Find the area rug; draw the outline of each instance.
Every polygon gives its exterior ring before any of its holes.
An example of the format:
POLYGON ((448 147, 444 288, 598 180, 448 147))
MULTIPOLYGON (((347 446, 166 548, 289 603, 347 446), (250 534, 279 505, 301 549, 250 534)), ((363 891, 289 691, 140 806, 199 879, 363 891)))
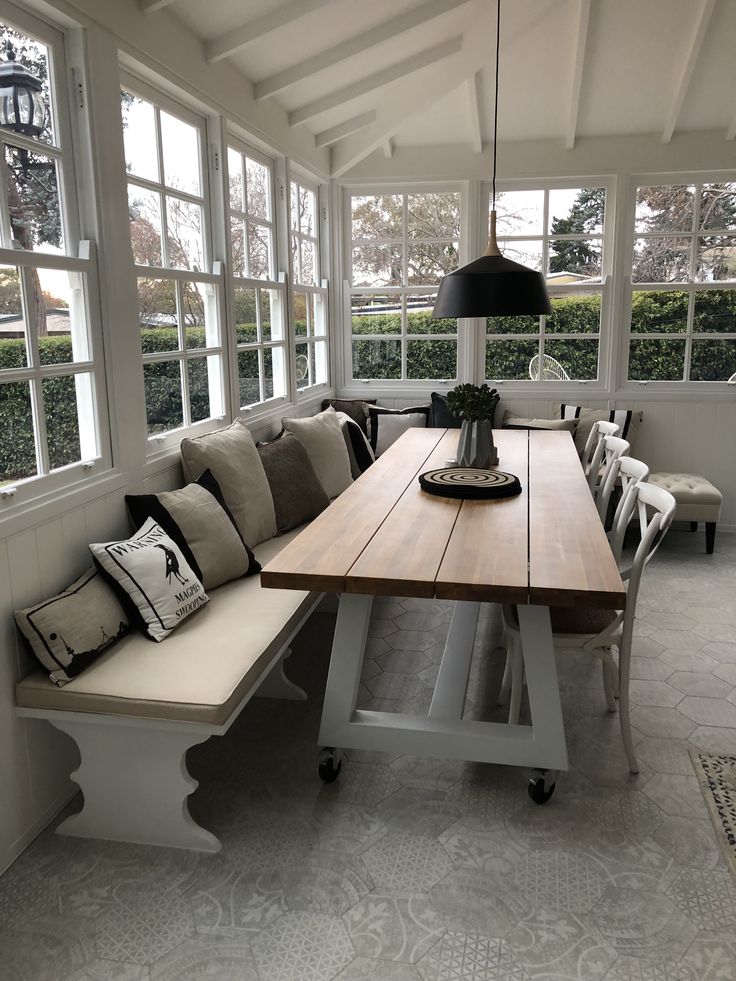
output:
POLYGON ((736 876, 736 756, 721 756, 705 754, 691 749, 692 762, 711 816, 721 848, 734 876, 736 876))

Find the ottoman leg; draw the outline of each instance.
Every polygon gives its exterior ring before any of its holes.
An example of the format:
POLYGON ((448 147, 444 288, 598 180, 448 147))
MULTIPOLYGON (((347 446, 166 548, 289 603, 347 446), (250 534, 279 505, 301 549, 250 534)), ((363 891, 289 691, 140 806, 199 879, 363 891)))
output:
POLYGON ((716 522, 706 522, 705 526, 706 532, 706 548, 707 554, 713 554, 714 549, 716 526, 716 522))
POLYGON ((690 528, 691 532, 696 532, 698 527, 698 523, 694 521, 690 521, 690 528))

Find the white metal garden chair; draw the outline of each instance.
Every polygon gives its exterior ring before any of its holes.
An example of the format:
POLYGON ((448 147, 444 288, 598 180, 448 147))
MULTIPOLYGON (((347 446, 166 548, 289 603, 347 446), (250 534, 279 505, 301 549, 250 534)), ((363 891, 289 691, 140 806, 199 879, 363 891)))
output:
POLYGON ((531 358, 529 365, 529 376, 531 380, 565 380, 569 380, 569 375, 561 364, 554 358, 546 354, 541 357, 538 353, 531 358))
MULTIPOLYGON (((618 510, 612 548, 620 553, 626 529, 632 517, 637 513, 642 534, 631 564, 621 572, 626 589, 626 608, 621 611, 550 607, 555 651, 586 651, 602 660, 603 680, 608 710, 614 712, 618 695, 621 733, 630 773, 638 773, 638 765, 630 730, 629 684, 631 649, 638 594, 644 569, 657 550, 674 517, 676 504, 674 497, 661 487, 632 480, 618 510)), ((503 704, 510 693, 509 723, 518 724, 523 684, 523 655, 516 606, 505 606, 503 611, 504 627, 507 640, 507 662, 498 702, 503 704)))

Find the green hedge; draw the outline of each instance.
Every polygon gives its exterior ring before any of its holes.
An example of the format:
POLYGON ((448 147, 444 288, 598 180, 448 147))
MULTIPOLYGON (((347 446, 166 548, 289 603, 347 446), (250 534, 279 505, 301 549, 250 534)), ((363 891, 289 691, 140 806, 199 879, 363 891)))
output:
MULTIPOLYGON (((635 292, 632 304, 632 330, 637 333, 669 333, 671 338, 637 338, 631 342, 630 375, 632 379, 669 380, 683 377, 685 343, 678 335, 686 326, 688 297, 684 290, 635 292)), ((694 341, 690 376, 692 380, 724 380, 736 371, 736 341, 711 335, 736 331, 736 291, 715 289, 695 293, 694 323, 696 332, 710 332, 710 337, 694 341)), ((0 483, 24 478, 36 472, 29 389, 26 383, 0 384, 0 483)), ((380 336, 401 331, 400 315, 394 312, 353 317, 353 332, 377 337, 353 342, 354 377, 397 379, 401 377, 401 342, 380 336)), ((47 379, 44 383, 48 445, 53 468, 79 460, 79 437, 73 377, 47 379)), ((182 422, 179 363, 164 362, 144 367, 149 433, 172 429, 182 422)), ((455 378, 457 370, 457 344, 453 338, 425 341, 407 338, 407 374, 411 380, 455 378)), ((527 379, 529 359, 538 351, 537 341, 521 338, 487 343, 486 371, 489 378, 527 379)), ((598 296, 573 296, 555 300, 555 314, 548 319, 548 332, 597 333, 601 303, 598 296)), ((546 351, 562 363, 571 378, 592 378, 597 374, 597 340, 550 338, 546 341, 546 351)), ((195 421, 210 416, 206 358, 188 362, 192 416, 195 421)), ((239 352, 238 361, 241 405, 259 400, 258 352, 239 352)), ((455 320, 433 320, 428 310, 408 313, 408 335, 456 333, 455 320)), ((144 353, 174 351, 178 346, 177 328, 143 328, 140 339, 144 353)), ((73 357, 70 337, 40 337, 39 354, 43 364, 69 364, 73 357)), ((25 342, 17 339, 0 339, 0 370, 25 366, 25 342)), ((495 318, 487 324, 490 333, 522 333, 537 331, 537 318, 495 318)), ((239 344, 257 341, 256 324, 243 319, 235 328, 239 344)), ((187 348, 192 351, 204 347, 206 336, 204 327, 186 328, 187 348)), ((306 322, 300 319, 295 326, 298 336, 306 335, 306 322)))

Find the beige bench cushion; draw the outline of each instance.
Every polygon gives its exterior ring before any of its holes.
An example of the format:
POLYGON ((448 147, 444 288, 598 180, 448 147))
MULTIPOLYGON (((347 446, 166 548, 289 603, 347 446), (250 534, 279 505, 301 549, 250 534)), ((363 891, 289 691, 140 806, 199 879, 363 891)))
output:
POLYGON ((722 503, 722 494, 713 484, 704 477, 696 474, 656 472, 649 475, 649 482, 665 489, 674 496, 677 504, 676 520, 718 522, 722 503))
MULTIPOLYGON (((40 671, 31 674, 16 685, 16 704, 21 707, 100 713, 223 725, 315 600, 315 594, 296 590, 261 589, 258 575, 226 584, 211 593, 210 603, 185 622, 164 642, 156 645, 139 634, 129 635, 64 688, 58 688, 40 671)), ((283 536, 264 542, 254 550, 259 562, 266 564, 303 529, 299 528, 283 536)))

